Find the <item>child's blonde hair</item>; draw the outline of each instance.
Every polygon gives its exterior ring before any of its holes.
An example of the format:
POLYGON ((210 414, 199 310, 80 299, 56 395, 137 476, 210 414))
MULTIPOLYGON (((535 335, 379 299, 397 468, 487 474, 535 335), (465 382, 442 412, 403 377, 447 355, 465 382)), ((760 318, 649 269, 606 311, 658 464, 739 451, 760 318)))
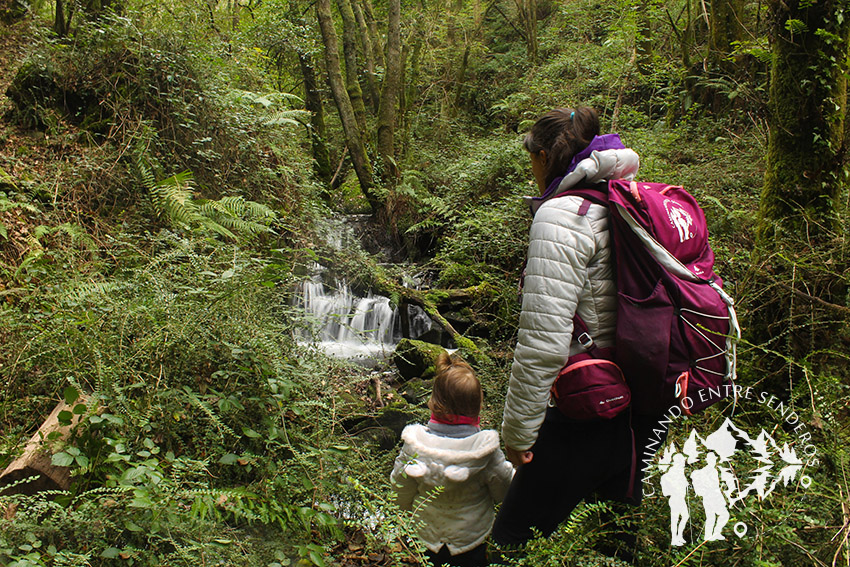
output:
POLYGON ((428 406, 435 415, 459 415, 471 417, 477 417, 481 410, 483 395, 481 386, 470 365, 462 360, 443 351, 436 361, 436 375, 431 396, 428 402, 428 406))

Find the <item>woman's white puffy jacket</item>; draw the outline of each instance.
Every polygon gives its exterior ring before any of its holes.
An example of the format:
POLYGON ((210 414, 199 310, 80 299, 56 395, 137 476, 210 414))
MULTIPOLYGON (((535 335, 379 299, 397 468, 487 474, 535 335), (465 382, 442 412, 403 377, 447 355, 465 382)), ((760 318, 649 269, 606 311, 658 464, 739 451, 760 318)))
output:
MULTIPOLYGON (((573 317, 578 312, 598 347, 613 346, 616 318, 616 288, 613 260, 609 243, 608 208, 593 203, 584 215, 578 214, 584 198, 576 196, 566 196, 544 201, 537 210, 531 227, 517 346, 515 350, 502 427, 505 445, 521 451, 529 449, 535 442, 549 402, 551 385, 570 355, 580 352, 582 348, 573 338, 573 317)), ((631 149, 596 151, 562 181, 557 194, 581 182, 594 183, 607 179, 633 178, 638 166, 638 157, 631 149)))
POLYGON ((450 438, 431 434, 424 425, 415 424, 406 426, 402 434, 403 448, 396 460, 391 479, 396 486, 398 504, 403 510, 415 510, 418 518, 423 523, 419 533, 426 547, 437 553, 444 544, 453 555, 466 552, 482 544, 491 531, 494 518, 494 504, 503 500, 513 474, 513 468, 500 449, 498 432, 491 430, 484 430, 464 438, 450 438), (438 486, 445 487, 435 496, 433 490, 438 486))

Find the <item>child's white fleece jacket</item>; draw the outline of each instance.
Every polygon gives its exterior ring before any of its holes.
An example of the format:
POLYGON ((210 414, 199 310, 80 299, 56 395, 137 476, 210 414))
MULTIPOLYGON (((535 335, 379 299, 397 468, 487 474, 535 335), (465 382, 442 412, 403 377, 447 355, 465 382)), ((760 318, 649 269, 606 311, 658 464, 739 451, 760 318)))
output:
POLYGON ((404 510, 415 510, 418 518, 423 523, 419 533, 427 548, 436 553, 445 544, 452 555, 463 553, 480 545, 490 533, 494 518, 494 504, 503 500, 513 475, 513 468, 500 449, 498 432, 491 430, 484 430, 464 438, 450 438, 431 434, 424 425, 415 424, 406 426, 402 434, 403 447, 395 462, 391 480, 396 486, 398 504, 404 510), (437 486, 444 486, 443 490, 435 496, 430 492, 437 486))

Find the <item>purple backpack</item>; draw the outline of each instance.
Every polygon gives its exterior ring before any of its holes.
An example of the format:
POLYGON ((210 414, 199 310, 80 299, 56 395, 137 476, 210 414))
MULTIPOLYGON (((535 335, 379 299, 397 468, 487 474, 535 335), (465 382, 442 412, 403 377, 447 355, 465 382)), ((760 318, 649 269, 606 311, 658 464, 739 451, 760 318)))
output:
MULTIPOLYGON (((713 272, 714 255, 709 245, 705 216, 693 197, 681 187, 655 183, 615 180, 609 182, 607 195, 604 189, 573 189, 564 194, 585 197, 584 212, 588 201, 609 206, 611 240, 615 257, 618 293, 618 312, 613 359, 622 371, 631 394, 631 406, 635 413, 658 416, 677 406, 687 416, 699 411, 735 392, 729 385, 735 378, 736 353, 735 348, 740 332, 731 297, 722 290, 722 281, 713 272)), ((601 399, 613 397, 601 392, 601 399)))

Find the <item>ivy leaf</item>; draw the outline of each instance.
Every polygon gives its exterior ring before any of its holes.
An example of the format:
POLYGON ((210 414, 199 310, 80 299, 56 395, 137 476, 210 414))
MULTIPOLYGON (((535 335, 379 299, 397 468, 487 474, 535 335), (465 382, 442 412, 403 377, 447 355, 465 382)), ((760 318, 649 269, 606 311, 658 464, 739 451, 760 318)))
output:
POLYGON ((54 466, 67 467, 74 463, 75 459, 74 457, 66 452, 60 452, 53 455, 51 461, 54 466))
POLYGON ((113 547, 108 547, 101 553, 101 557, 108 558, 117 558, 121 552, 121 550, 117 548, 113 547))
POLYGON ((229 453, 223 456, 219 459, 219 463, 227 465, 233 464, 237 462, 239 458, 237 454, 229 453))
POLYGON ((65 401, 68 405, 72 405, 79 397, 79 392, 73 386, 69 386, 65 388, 63 393, 65 401))
POLYGON ((262 436, 259 433, 252 429, 247 427, 243 427, 243 434, 250 438, 258 438, 262 436))
POLYGON ((319 567, 326 567, 326 563, 321 555, 315 551, 311 550, 308 555, 313 564, 319 567))

